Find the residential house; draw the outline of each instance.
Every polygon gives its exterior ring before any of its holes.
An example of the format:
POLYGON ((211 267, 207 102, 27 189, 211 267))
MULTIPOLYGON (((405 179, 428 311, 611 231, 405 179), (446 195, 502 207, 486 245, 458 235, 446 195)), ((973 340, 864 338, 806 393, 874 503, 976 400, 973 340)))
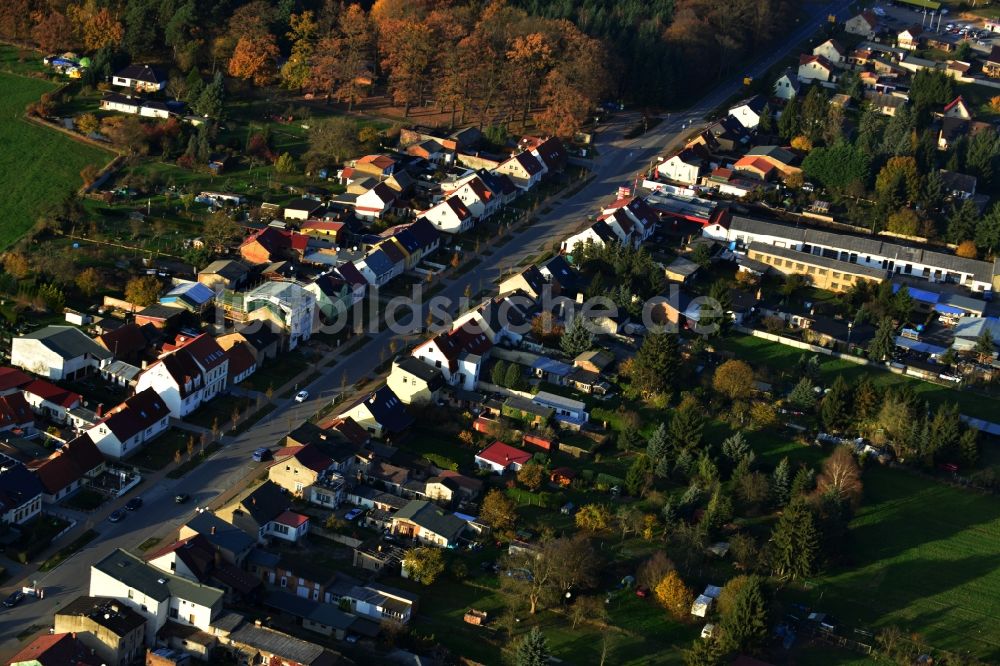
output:
POLYGON ((34 380, 23 388, 23 397, 35 413, 58 423, 66 423, 68 419, 68 412, 82 405, 83 397, 79 394, 62 388, 45 380, 34 380))
POLYGON ((304 446, 308 444, 316 444, 328 456, 333 460, 333 470, 345 476, 354 475, 356 466, 362 467, 370 462, 372 436, 360 425, 350 417, 339 417, 330 422, 328 428, 320 428, 306 421, 286 435, 285 446, 304 446))
POLYGON ((502 474, 508 470, 516 472, 520 470, 522 466, 532 459, 532 454, 499 441, 496 441, 478 453, 474 459, 476 465, 481 469, 485 469, 498 474, 502 474))
POLYGON ((539 301, 547 292, 553 296, 560 295, 560 284, 547 281, 539 268, 532 264, 521 271, 502 280, 499 285, 498 295, 502 296, 518 292, 525 294, 534 301, 539 301))
POLYGON ((567 153, 563 143, 558 137, 549 137, 539 142, 533 142, 535 147, 523 146, 544 166, 546 174, 555 173, 563 172, 568 159, 567 153))
POLYGON ((405 227, 392 233, 381 242, 378 246, 392 245, 403 255, 403 272, 416 268, 422 256, 422 248, 415 234, 405 227))
POLYGON ((178 336, 176 347, 161 355, 160 359, 147 367, 138 378, 136 385, 137 393, 151 387, 166 404, 173 418, 183 418, 226 389, 229 376, 228 367, 228 356, 209 334, 201 334, 194 337, 178 336))
POLYGON ((491 344, 496 345, 505 342, 514 345, 518 344, 530 328, 531 320, 527 310, 518 301, 523 299, 523 294, 519 294, 499 296, 488 299, 478 306, 458 316, 453 323, 453 330, 464 328, 471 334, 480 332, 485 334, 491 344))
POLYGON ((296 258, 306 251, 308 243, 308 236, 294 231, 268 226, 245 239, 239 248, 240 254, 244 260, 253 265, 269 264, 286 259, 296 258))
POLYGON ((756 179, 756 180, 765 182, 773 180, 778 171, 776 167, 765 159, 748 155, 741 158, 734 163, 733 170, 756 179))
POLYGON ((20 390, 32 381, 31 377, 17 368, 7 367, 0 367, 0 396, 6 396, 14 394, 20 394, 20 390))
POLYGON ((314 296, 318 311, 326 321, 335 321, 340 317, 344 317, 353 303, 353 289, 335 270, 321 275, 312 282, 305 285, 304 289, 314 296))
POLYGON ((767 99, 762 95, 755 95, 739 102, 729 109, 728 115, 734 118, 746 129, 752 131, 757 129, 762 115, 767 107, 767 99))
POLYGON ((976 121, 968 121, 957 118, 944 117, 941 121, 941 125, 938 136, 938 150, 947 150, 955 145, 958 140, 964 137, 970 138, 982 131, 993 128, 992 124, 986 122, 976 121))
POLYGON ((222 349, 229 350, 235 345, 246 344, 259 365, 276 358, 279 350, 280 337, 269 323, 259 320, 255 320, 233 332, 219 336, 216 341, 222 349))
POLYGON ((153 388, 149 387, 138 392, 119 405, 108 412, 107 416, 91 428, 87 432, 101 453, 110 458, 117 460, 133 454, 168 429, 170 413, 166 403, 153 388))
POLYGON ((171 573, 191 581, 208 585, 223 590, 229 599, 252 600, 262 585, 259 579, 224 559, 216 550, 206 536, 195 535, 174 542, 146 556, 148 563, 160 570, 171 573))
MULTIPOLYGON (((729 115, 724 118, 710 125, 706 130, 711 136, 721 152, 732 152, 740 150, 750 142, 750 131, 739 118, 729 115)), ((754 111, 750 109, 745 112, 747 122, 752 122, 754 111)))
POLYGON ((407 410, 402 402, 386 384, 369 394, 362 396, 344 410, 340 416, 345 418, 349 417, 373 436, 385 439, 399 434, 411 426, 414 420, 407 410))
POLYGON ((812 51, 812 55, 817 56, 821 56, 834 65, 842 65, 846 63, 846 57, 847 53, 843 46, 835 40, 831 38, 814 47, 812 51))
POLYGON ((505 416, 526 422, 529 426, 538 426, 548 423, 554 415, 554 410, 550 407, 543 406, 531 400, 515 395, 506 398, 501 407, 501 414, 505 416))
POLYGON ((757 146, 748 151, 746 156, 735 164, 738 169, 741 162, 748 158, 757 163, 762 160, 767 163, 776 170, 781 178, 786 178, 791 175, 801 173, 801 169, 797 165, 799 158, 794 152, 774 145, 767 146, 757 146))
POLYGON ((873 37, 878 27, 878 18, 871 10, 866 10, 845 21, 844 29, 848 34, 857 35, 868 38, 873 37))
POLYGON ((125 604, 113 599, 82 595, 62 606, 55 612, 53 628, 56 635, 71 634, 98 657, 105 666, 130 666, 145 653, 146 621, 144 617, 125 604))
POLYGON ((27 435, 33 433, 35 415, 23 392, 19 392, 0 396, 0 433, 11 433, 15 435, 27 435))
POLYGON ((387 385, 404 404, 432 404, 437 402, 440 396, 441 390, 446 384, 442 371, 412 356, 405 356, 394 359, 390 373, 387 379, 387 385))
POLYGON ((19 651, 7 663, 11 666, 105 666, 91 650, 88 646, 71 633, 51 633, 46 635, 40 635, 19 651))
POLYGON ((959 200, 970 199, 976 195, 977 178, 973 176, 943 169, 942 168, 939 172, 945 191, 947 195, 959 200))
POLYGON ((30 521, 40 513, 44 489, 37 476, 27 469, 24 464, 8 455, 0 453, 0 525, 20 525, 30 521))
POLYGON ((493 171, 498 174, 505 175, 511 179, 517 187, 523 190, 529 190, 537 184, 542 177, 545 167, 531 152, 523 151, 512 156, 499 164, 493 171))
POLYGON ((150 345, 141 327, 134 323, 128 323, 95 336, 94 341, 106 350, 116 359, 134 364, 140 362, 145 352, 150 345))
POLYGON ((374 177, 380 180, 389 177, 396 171, 397 161, 387 155, 379 154, 372 154, 358 159, 354 162, 353 167, 355 173, 374 177))
POLYGON ((402 273, 404 265, 402 262, 394 262, 384 248, 378 248, 369 252, 361 259, 354 262, 354 266, 370 285, 377 287, 383 286, 402 273))
POLYGON ((360 218, 366 220, 380 219, 385 214, 391 210, 397 198, 397 192, 384 182, 380 182, 373 187, 357 197, 355 205, 355 214, 360 218))
POLYGON ((79 329, 71 326, 51 325, 27 334, 14 337, 11 342, 10 361, 12 365, 52 380, 73 380, 78 379, 97 369, 102 361, 111 360, 111 354, 79 329))
POLYGON ((897 33, 897 46, 910 51, 914 51, 920 49, 923 34, 923 30, 921 26, 913 25, 902 30, 897 33))
POLYGON ((343 501, 344 485, 345 481, 333 457, 327 453, 317 442, 304 445, 285 446, 276 453, 274 462, 268 469, 268 479, 294 496, 326 508, 335 509, 343 501))
POLYGON ((167 87, 168 78, 159 70, 146 64, 132 64, 115 73, 112 78, 112 85, 124 87, 143 93, 155 93, 163 90, 167 87))
POLYGON ((308 517, 289 510, 291 501, 282 488, 270 481, 265 481, 261 485, 245 490, 239 494, 225 506, 216 511, 216 515, 254 537, 262 544, 272 538, 297 543, 309 532, 309 521, 308 517))
POLYGON ((299 198, 285 204, 283 211, 284 220, 298 220, 303 221, 321 216, 325 209, 324 203, 312 198, 299 198))
MULTIPOLYGON (((421 544, 447 548, 456 547, 459 538, 468 526, 466 521, 428 501, 412 500, 393 515, 391 520, 390 533, 400 537, 409 538, 421 544)), ((404 570, 406 565, 404 559, 403 564, 404 570)))
POLYGON ((485 220, 499 210, 500 200, 478 175, 474 175, 458 188, 446 193, 450 197, 456 197, 466 208, 475 220, 485 220))
POLYGON ((432 223, 438 231, 452 234, 463 233, 471 229, 476 219, 470 211, 458 196, 451 196, 422 213, 422 217, 432 223))
POLYGON ((880 113, 891 117, 895 115, 897 110, 909 102, 908 95, 896 93, 889 94, 866 90, 864 93, 865 100, 868 105, 880 113))
POLYGON ((419 143, 408 145, 405 150, 407 154, 412 156, 421 158, 429 162, 440 163, 448 161, 452 156, 437 140, 429 139, 419 143))
POLYGON ((994 45, 991 50, 982 67, 983 74, 991 78, 1000 78, 1000 46, 994 45))
POLYGON ((656 168, 659 175, 672 181, 686 185, 692 185, 697 184, 701 175, 709 166, 709 156, 702 146, 686 147, 676 154, 658 164, 656 168))
POLYGON ((582 231, 569 237, 562 241, 560 247, 561 251, 572 254, 577 252, 589 243, 597 247, 601 247, 606 245, 610 245, 621 242, 613 229, 605 221, 599 221, 582 231))
POLYGON ((800 81, 804 83, 810 83, 814 81, 829 82, 835 82, 837 78, 834 65, 824 57, 810 54, 801 54, 797 74, 800 81))
POLYGON ((474 390, 479 380, 483 362, 488 355, 493 345, 486 334, 473 323, 469 322, 454 330, 440 334, 416 346, 412 352, 413 356, 430 365, 440 369, 447 383, 470 391, 474 390))
POLYGON ((46 504, 55 504, 75 493, 89 481, 97 477, 106 468, 105 460, 89 433, 84 433, 66 443, 47 458, 37 464, 33 463, 33 471, 42 485, 42 501, 46 504))
POLYGON ((240 261, 229 259, 223 259, 212 262, 198 273, 197 280, 214 291, 220 291, 224 289, 236 289, 244 285, 249 271, 248 267, 240 261))
POLYGON ((160 570, 127 551, 116 549, 102 560, 92 565, 89 590, 89 596, 112 598, 124 604, 146 619, 146 644, 153 644, 159 631, 169 622, 192 627, 208 632, 212 621, 222 609, 224 593, 221 589, 197 583, 171 573, 160 570))
POLYGON ((203 536, 210 544, 214 552, 219 554, 222 560, 241 567, 249 554, 257 545, 256 535, 252 537, 239 528, 229 523, 207 510, 199 509, 189 521, 180 527, 178 539, 184 540, 197 535, 203 536))
POLYGON ((957 118, 965 121, 972 119, 972 113, 965 101, 963 97, 960 95, 945 106, 942 114, 944 118, 957 118))
POLYGON ((637 247, 652 236, 659 218, 658 213, 640 197, 619 198, 610 205, 602 209, 602 219, 611 226, 623 244, 631 244, 637 247))
POLYGON ((439 475, 428 479, 426 483, 426 493, 429 499, 448 503, 455 501, 473 501, 481 495, 483 487, 483 481, 450 470, 442 470, 439 475))
POLYGON ((400 231, 399 235, 405 234, 413 236, 416 243, 416 248, 411 251, 411 261, 414 266, 440 247, 441 235, 427 219, 419 218, 400 231))
POLYGON ((316 298, 313 292, 296 282, 286 281, 268 281, 247 292, 243 299, 243 307, 248 319, 265 321, 284 333, 288 350, 293 350, 301 343, 310 339, 315 321, 316 307, 316 298))
POLYGON ((378 583, 373 582, 366 585, 354 587, 345 598, 352 612, 358 616, 375 620, 381 622, 389 622, 407 624, 415 613, 419 597, 414 594, 378 583))
POLYGON ((338 221, 319 219, 312 219, 304 221, 300 226, 300 232, 314 238, 325 240, 334 243, 338 243, 344 241, 346 224, 342 221, 338 221))
POLYGON ((776 81, 773 87, 773 94, 776 98, 787 101, 799 94, 801 86, 797 73, 790 68, 787 68, 776 81))
POLYGON ((248 343, 238 343, 225 350, 228 360, 228 386, 234 386, 240 383, 255 372, 257 368, 257 362, 252 349, 248 343))
POLYGON ((161 304, 173 307, 181 308, 193 313, 200 314, 206 310, 215 298, 215 292, 199 282, 184 282, 168 290, 159 300, 161 304))
POLYGON ((605 350, 591 350, 580 354, 574 358, 573 367, 600 374, 608 370, 615 361, 615 357, 612 353, 605 350))
POLYGON ((975 292, 991 292, 1000 281, 994 278, 997 274, 993 263, 960 257, 935 249, 900 244, 876 237, 858 236, 733 215, 728 222, 709 225, 702 232, 704 236, 727 242, 735 241, 745 248, 752 242, 777 246, 769 251, 782 247, 802 253, 835 259, 841 262, 881 270, 883 275, 896 274, 937 282, 960 284, 975 292))

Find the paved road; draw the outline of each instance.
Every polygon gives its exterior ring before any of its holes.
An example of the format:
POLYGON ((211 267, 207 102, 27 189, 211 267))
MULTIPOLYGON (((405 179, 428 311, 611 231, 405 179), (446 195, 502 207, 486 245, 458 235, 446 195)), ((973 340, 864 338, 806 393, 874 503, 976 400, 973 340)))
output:
MULTIPOLYGON (((92 526, 101 535, 54 571, 34 577, 47 592, 44 600, 28 599, 18 607, 0 612, 0 659, 6 660, 23 645, 15 637, 33 624, 40 629, 51 626, 52 615, 59 606, 88 591, 90 566, 117 548, 132 549, 151 536, 172 536, 194 511, 235 485, 257 466, 250 461, 250 453, 259 446, 273 446, 292 429, 315 414, 338 393, 345 372, 351 385, 370 375, 383 358, 388 358, 393 332, 375 333, 364 348, 331 366, 307 388, 313 399, 300 404, 284 399, 266 419, 236 438, 225 438, 225 448, 180 480, 165 479, 153 488, 142 491, 146 506, 116 525, 102 521, 92 526), (181 492, 190 494, 192 498, 186 505, 174 505, 172 497, 181 492)), ((595 177, 578 192, 566 198, 507 243, 499 247, 472 270, 453 281, 439 294, 458 301, 469 286, 474 292, 495 283, 504 270, 558 242, 586 223, 587 216, 603 203, 612 200, 618 186, 630 181, 670 144, 741 89, 743 75, 760 76, 815 30, 829 13, 842 13, 846 0, 815 6, 810 15, 788 39, 786 48, 748 66, 732 81, 719 86, 690 109, 674 114, 644 136, 626 141, 622 135, 638 120, 636 115, 623 114, 603 129, 596 140, 599 157, 593 167, 595 177)))

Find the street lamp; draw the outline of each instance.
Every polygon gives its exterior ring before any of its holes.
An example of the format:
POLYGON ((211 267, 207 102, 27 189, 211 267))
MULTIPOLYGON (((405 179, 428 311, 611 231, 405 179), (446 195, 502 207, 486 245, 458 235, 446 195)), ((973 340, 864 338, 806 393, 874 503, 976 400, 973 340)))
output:
POLYGON ((848 326, 847 349, 848 353, 850 353, 850 343, 853 326, 854 321, 850 321, 847 325, 848 326))

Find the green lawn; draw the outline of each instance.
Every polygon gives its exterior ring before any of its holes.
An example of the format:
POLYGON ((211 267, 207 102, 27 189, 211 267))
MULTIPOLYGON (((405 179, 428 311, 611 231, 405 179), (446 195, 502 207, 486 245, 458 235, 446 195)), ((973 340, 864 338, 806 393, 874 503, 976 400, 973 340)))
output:
POLYGON ((969 653, 991 664, 1000 661, 1000 509, 996 499, 934 483, 897 470, 875 467, 864 472, 865 500, 851 525, 849 554, 854 563, 847 571, 835 571, 814 581, 804 600, 816 609, 833 614, 844 624, 873 630, 896 624, 906 634, 917 633, 923 641, 936 648, 969 653))
MULTIPOLYGON (((821 378, 826 383, 830 383, 838 375, 851 382, 856 382, 863 376, 867 375, 875 385, 885 387, 909 385, 918 397, 935 407, 946 403, 957 403, 962 414, 988 420, 997 420, 997 406, 996 401, 970 391, 963 391, 900 375, 875 367, 860 365, 848 361, 817 354, 821 361, 821 378)), ((810 356, 811 352, 750 336, 735 335, 722 342, 721 347, 734 353, 755 366, 769 366, 773 371, 784 372, 791 370, 803 353, 810 356)))
POLYGON ((112 158, 110 153, 75 141, 55 131, 31 124, 22 118, 25 107, 46 92, 53 90, 56 86, 45 81, 0 73, 0 145, 0 182, 4 182, 4 195, 0 200, 0 249, 7 247, 15 242, 34 225, 41 210, 58 200, 81 185, 80 172, 88 163, 102 166, 112 158))

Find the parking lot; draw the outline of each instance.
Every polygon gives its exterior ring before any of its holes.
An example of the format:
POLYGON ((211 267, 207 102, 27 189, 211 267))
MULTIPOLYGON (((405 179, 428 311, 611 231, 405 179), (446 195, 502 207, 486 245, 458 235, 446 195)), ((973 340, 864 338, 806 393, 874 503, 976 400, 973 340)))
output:
POLYGON ((894 34, 910 25, 922 26, 925 32, 935 34, 937 39, 957 44, 967 40, 973 50, 984 55, 990 52, 994 44, 1000 45, 1000 33, 991 33, 985 29, 985 19, 943 8, 940 15, 932 11, 884 3, 880 3, 872 6, 873 11, 878 15, 883 28, 894 34))

